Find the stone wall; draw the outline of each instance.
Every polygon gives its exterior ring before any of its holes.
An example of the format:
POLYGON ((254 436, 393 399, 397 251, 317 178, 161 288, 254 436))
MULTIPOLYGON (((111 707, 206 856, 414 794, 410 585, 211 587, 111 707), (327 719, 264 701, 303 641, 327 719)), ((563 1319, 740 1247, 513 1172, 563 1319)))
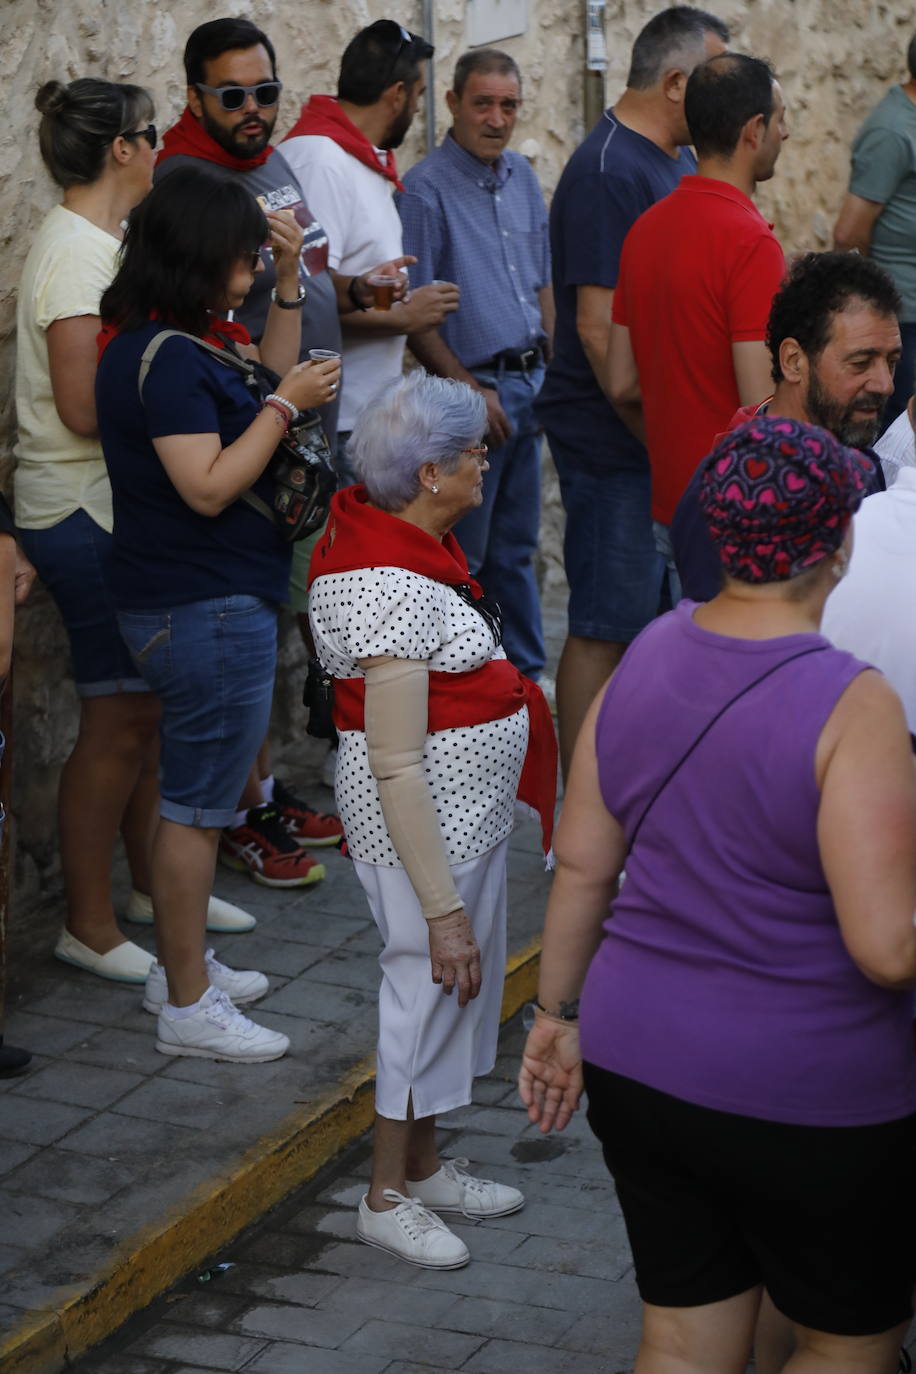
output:
MULTIPOLYGON (((38 158, 33 93, 42 80, 90 75, 140 82, 153 90, 160 129, 169 124, 184 104, 181 49, 189 29, 217 14, 249 14, 275 38, 285 88, 279 130, 291 125, 301 101, 313 91, 333 91, 338 55, 356 28, 385 15, 422 30, 422 0, 250 0, 227 0, 216 8, 202 0, 47 0, 4 0, 0 67, 5 109, 0 128, 0 477, 8 478, 13 431, 12 381, 16 287, 31 234, 56 197, 38 158)), ((848 143, 857 123, 888 85, 904 76, 903 54, 913 25, 912 10, 898 0, 866 6, 851 0, 752 0, 717 7, 733 27, 735 47, 771 58, 783 80, 793 130, 774 181, 761 192, 760 204, 775 221, 786 250, 826 246, 845 183, 848 143)), ((57 879, 54 803, 57 774, 72 738, 77 705, 68 673, 65 637, 47 597, 39 590, 18 620, 15 724, 18 910, 55 891, 57 879)), ((521 62, 526 94, 515 142, 531 157, 549 196, 566 158, 582 136, 582 68, 584 0, 529 0, 528 32, 501 43, 521 62)), ((610 0, 607 10, 609 100, 624 86, 630 46, 642 23, 660 6, 643 0, 610 0)), ((456 58, 464 48, 464 0, 435 0, 435 83, 438 133, 448 125, 443 96, 456 58)), ((293 635, 284 644, 276 728, 288 758, 295 759, 301 655, 293 635)), ((554 482, 547 481, 542 566, 547 580, 556 581, 562 520, 554 482)), ((426 148, 422 113, 402 151, 402 165, 409 166, 426 148)))

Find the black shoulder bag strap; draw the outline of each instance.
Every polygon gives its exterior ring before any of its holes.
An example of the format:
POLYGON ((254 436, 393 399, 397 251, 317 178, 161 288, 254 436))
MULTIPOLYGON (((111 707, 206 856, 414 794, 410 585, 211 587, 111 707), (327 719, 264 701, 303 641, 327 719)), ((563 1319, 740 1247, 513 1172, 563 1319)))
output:
POLYGON ((786 665, 801 658, 824 651, 830 646, 824 645, 817 645, 801 651, 786 658, 773 665, 763 673, 742 688, 719 709, 660 783, 644 808, 628 841, 627 854, 631 852, 635 845, 638 834, 649 812, 663 792, 709 732, 727 711, 756 687, 786 665))
MULTIPOLYGON (((177 329, 164 329, 155 335, 147 345, 141 357, 138 373, 138 389, 142 404, 144 384, 152 363, 161 346, 171 337, 179 337, 189 339, 224 365, 230 367, 244 377, 247 385, 251 385, 256 371, 252 364, 229 347, 217 347, 194 335, 177 329)), ((241 493, 238 498, 275 524, 273 510, 250 488, 241 493)))

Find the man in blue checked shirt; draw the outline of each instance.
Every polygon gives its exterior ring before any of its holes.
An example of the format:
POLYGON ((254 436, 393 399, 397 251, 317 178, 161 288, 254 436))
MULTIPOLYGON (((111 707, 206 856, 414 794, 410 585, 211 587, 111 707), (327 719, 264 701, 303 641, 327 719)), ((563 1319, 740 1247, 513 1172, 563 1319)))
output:
POLYGON ((534 565, 540 518, 540 437, 533 406, 542 382, 553 325, 553 313, 547 211, 537 179, 525 158, 507 150, 521 102, 521 76, 510 55, 490 48, 465 53, 457 63, 453 86, 446 98, 454 123, 439 147, 406 174, 398 205, 404 231, 404 252, 418 258, 410 273, 413 287, 444 279, 461 287, 461 307, 437 328, 408 335, 408 345, 420 363, 431 373, 461 380, 481 391, 487 402, 490 451, 482 505, 457 525, 455 532, 467 556, 471 572, 500 603, 504 619, 504 645, 508 658, 525 674, 537 681, 545 662, 539 597, 534 565))

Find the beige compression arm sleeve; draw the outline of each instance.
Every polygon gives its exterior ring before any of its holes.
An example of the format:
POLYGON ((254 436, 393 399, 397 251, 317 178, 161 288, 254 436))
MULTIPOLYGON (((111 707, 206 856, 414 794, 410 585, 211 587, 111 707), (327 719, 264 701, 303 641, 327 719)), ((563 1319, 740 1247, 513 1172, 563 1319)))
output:
POLYGON ((391 841, 414 888, 425 919, 429 920, 462 908, 450 871, 442 832, 437 819, 422 762, 428 726, 428 664, 412 660, 388 659, 362 662, 365 673, 365 729, 369 766, 377 782, 381 807, 391 841))

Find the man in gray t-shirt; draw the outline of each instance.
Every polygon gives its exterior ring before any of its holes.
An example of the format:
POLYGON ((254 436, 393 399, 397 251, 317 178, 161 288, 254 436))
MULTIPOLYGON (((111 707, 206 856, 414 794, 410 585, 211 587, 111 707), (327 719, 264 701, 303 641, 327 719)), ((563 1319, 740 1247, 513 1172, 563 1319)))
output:
POLYGON ((908 47, 909 80, 892 88, 865 119, 853 142, 850 184, 834 230, 835 246, 841 250, 856 250, 871 257, 890 273, 903 301, 900 325, 903 348, 895 379, 895 391, 885 411, 885 425, 889 425, 904 409, 914 389, 916 366, 916 35, 908 47))

